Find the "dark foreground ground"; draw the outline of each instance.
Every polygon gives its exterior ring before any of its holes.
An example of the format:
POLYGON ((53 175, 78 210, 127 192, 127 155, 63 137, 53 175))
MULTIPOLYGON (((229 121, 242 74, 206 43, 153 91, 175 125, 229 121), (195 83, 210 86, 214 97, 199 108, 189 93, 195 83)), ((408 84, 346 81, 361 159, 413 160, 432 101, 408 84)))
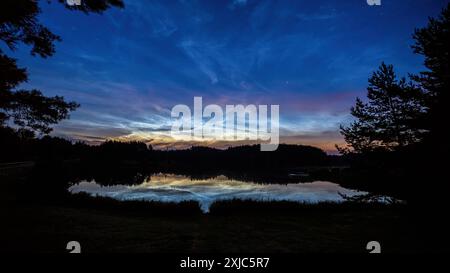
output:
POLYGON ((13 180, 0 177, 2 186, 1 203, 1 252, 50 252, 65 253, 67 241, 79 241, 84 253, 124 252, 179 253, 286 253, 325 252, 366 253, 366 243, 373 240, 380 242, 383 253, 439 252, 444 249, 442 234, 445 233, 442 226, 429 215, 417 213, 404 205, 385 206, 379 205, 345 204, 338 205, 324 204, 314 206, 289 203, 259 203, 234 201, 214 204, 209 214, 202 214, 195 203, 172 204, 128 202, 122 203, 107 199, 95 199, 84 196, 70 197, 60 201, 24 198, 20 189, 13 180))

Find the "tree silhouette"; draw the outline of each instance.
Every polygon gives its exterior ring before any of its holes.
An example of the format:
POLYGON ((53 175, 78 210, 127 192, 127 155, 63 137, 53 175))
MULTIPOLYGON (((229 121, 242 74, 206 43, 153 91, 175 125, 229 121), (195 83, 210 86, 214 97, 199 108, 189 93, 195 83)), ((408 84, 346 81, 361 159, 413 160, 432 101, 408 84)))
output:
POLYGON ((429 110, 427 114, 426 121, 427 129, 430 130, 430 142, 441 146, 439 148, 446 147, 448 152, 449 147, 448 142, 450 135, 448 126, 444 125, 443 119, 450 114, 449 108, 450 102, 449 98, 450 86, 450 5, 449 3, 443 10, 441 14, 438 18, 430 18, 427 27, 416 29, 413 37, 416 43, 412 46, 414 53, 423 55, 425 59, 424 65, 428 70, 412 77, 427 93, 425 102, 429 110))
MULTIPOLYGON (((351 114, 357 119, 347 127, 341 125, 341 131, 346 141, 355 152, 367 152, 379 149, 384 150, 390 150, 416 143, 422 140, 424 132, 416 123, 424 114, 426 109, 423 104, 423 93, 421 89, 416 86, 411 82, 407 82, 405 78, 397 79, 393 66, 382 63, 378 71, 374 72, 372 76, 369 80, 369 85, 367 89, 367 93, 368 103, 364 102, 358 97, 355 106, 351 108, 351 114)), ((344 148, 340 148, 341 152, 346 152, 344 148)))
MULTIPOLYGON (((351 114, 357 119, 348 127, 341 126, 341 132, 349 146, 356 152, 364 152, 376 149, 393 150, 397 148, 427 140, 426 144, 449 151, 450 130, 443 122, 444 118, 449 116, 450 66, 450 3, 442 11, 438 18, 430 18, 427 27, 416 29, 413 36, 415 43, 412 47, 415 53, 425 56, 424 64, 427 70, 409 77, 415 83, 407 83, 405 79, 397 80, 392 66, 381 65, 380 70, 374 74, 369 81, 368 96, 369 103, 365 103, 358 98, 355 105, 351 110, 351 114)), ((350 149, 338 147, 341 152, 348 153, 350 149)))
MULTIPOLYGON (((40 90, 16 90, 18 85, 28 80, 28 75, 26 69, 17 67, 17 60, 8 56, 0 48, 0 126, 5 126, 8 120, 12 120, 18 126, 42 133, 47 134, 53 129, 49 126, 69 117, 69 113, 80 106, 74 102, 67 102, 61 96, 45 97, 40 90)), ((54 43, 61 40, 59 36, 53 33, 46 27, 39 22, 38 17, 41 11, 37 1, 31 0, 1 0, 0 5, 0 38, 12 52, 16 49, 18 44, 25 44, 31 46, 31 55, 46 58, 52 56, 55 52, 54 43)), ((92 12, 100 13, 113 6, 122 8, 124 3, 120 0, 83 0, 81 6, 66 6, 70 9, 83 11, 87 13, 92 12)), ((60 4, 66 2, 60 0, 60 4)))

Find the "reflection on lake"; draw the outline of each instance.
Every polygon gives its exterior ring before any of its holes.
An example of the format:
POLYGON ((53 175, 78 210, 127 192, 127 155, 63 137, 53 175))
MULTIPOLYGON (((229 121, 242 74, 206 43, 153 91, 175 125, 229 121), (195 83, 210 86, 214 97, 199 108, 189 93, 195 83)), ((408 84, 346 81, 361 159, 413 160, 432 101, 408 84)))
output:
POLYGON ((203 212, 208 212, 211 205, 214 201, 237 199, 243 200, 266 201, 288 201, 309 203, 328 202, 340 202, 344 200, 340 194, 343 194, 349 197, 366 193, 344 188, 335 183, 319 181, 311 183, 281 184, 259 184, 228 179, 227 177, 221 176, 211 179, 197 180, 193 180, 185 176, 175 175, 158 174, 150 177, 143 183, 139 185, 129 186, 125 185, 107 186, 102 186, 94 182, 83 181, 72 186, 68 189, 72 193, 84 192, 94 196, 100 196, 113 198, 119 200, 143 200, 150 201, 171 202, 194 201, 198 202, 203 212))

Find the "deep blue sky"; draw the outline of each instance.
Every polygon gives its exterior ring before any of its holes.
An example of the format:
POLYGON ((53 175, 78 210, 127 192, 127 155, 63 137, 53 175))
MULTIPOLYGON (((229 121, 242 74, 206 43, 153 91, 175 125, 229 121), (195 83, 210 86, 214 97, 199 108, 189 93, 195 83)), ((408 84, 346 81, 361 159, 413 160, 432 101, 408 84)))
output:
POLYGON ((56 44, 56 55, 47 59, 29 56, 29 48, 23 47, 13 54, 19 59, 19 64, 28 67, 30 81, 23 87, 40 89, 47 95, 62 95, 66 98, 81 103, 82 107, 72 114, 71 119, 57 125, 54 135, 97 142, 110 137, 124 139, 141 139, 161 145, 172 141, 165 135, 170 122, 170 109, 176 104, 192 104, 194 96, 203 96, 206 103, 227 104, 280 104, 283 142, 313 144, 330 151, 335 143, 343 143, 338 133, 338 125, 350 121, 349 110, 356 96, 364 97, 368 78, 382 61, 394 64, 400 75, 422 70, 422 58, 413 54, 410 48, 413 28, 425 26, 428 16, 436 16, 448 1, 432 0, 383 0, 380 7, 368 6, 365 0, 333 1, 318 0, 274 1, 252 0, 202 1, 179 0, 165 1, 124 0, 126 6, 124 10, 112 9, 100 15, 68 11, 61 4, 41 2, 43 23, 64 40, 56 44))

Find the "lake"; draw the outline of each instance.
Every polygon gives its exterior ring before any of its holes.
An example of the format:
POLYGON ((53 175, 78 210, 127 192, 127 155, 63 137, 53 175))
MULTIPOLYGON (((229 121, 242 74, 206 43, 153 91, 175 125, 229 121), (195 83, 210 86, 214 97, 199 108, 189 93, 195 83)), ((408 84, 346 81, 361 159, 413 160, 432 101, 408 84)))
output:
POLYGON ((212 203, 219 201, 237 199, 241 200, 266 201, 288 201, 304 203, 335 202, 340 202, 345 201, 341 194, 350 197, 368 193, 344 188, 335 183, 323 181, 319 181, 308 183, 264 184, 234 180, 221 176, 209 179, 203 179, 195 180, 185 176, 169 174, 157 174, 148 177, 142 184, 136 185, 125 185, 103 186, 93 181, 82 181, 70 187, 69 190, 72 193, 78 193, 83 192, 95 196, 108 197, 122 201, 133 200, 169 202, 178 203, 184 201, 197 201, 203 213, 207 213, 212 203))

